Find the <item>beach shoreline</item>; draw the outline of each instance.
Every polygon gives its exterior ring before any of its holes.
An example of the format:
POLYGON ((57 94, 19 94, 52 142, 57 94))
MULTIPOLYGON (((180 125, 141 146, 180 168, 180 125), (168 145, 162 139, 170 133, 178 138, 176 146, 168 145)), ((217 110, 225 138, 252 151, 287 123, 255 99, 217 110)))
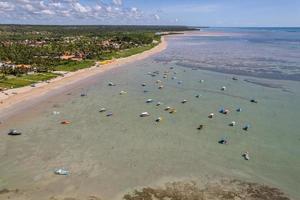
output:
POLYGON ((167 46, 166 36, 162 36, 159 44, 151 49, 138 54, 132 55, 128 57, 121 58, 113 60, 113 62, 97 67, 98 62, 93 66, 89 68, 83 69, 73 72, 67 72, 64 76, 60 76, 50 80, 48 83, 44 82, 36 84, 35 87, 27 86, 19 88, 11 89, 5 91, 0 94, 0 113, 3 113, 18 104, 21 103, 27 102, 52 92, 58 89, 69 86, 85 79, 92 76, 106 72, 112 69, 117 68, 130 63, 145 59, 153 55, 161 52, 165 50, 167 46))

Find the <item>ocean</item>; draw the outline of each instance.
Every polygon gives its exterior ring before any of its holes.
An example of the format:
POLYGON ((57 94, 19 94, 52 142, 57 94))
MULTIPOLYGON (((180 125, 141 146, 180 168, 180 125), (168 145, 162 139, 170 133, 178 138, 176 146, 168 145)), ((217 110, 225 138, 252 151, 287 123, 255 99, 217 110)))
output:
POLYGON ((212 28, 201 30, 201 32, 225 33, 220 36, 205 36, 194 34, 183 36, 172 36, 168 38, 168 48, 163 52, 147 59, 123 66, 89 78, 63 90, 26 110, 0 125, 0 188, 18 189, 30 193, 32 199, 40 197, 41 193, 46 199, 55 196, 76 196, 80 197, 94 195, 109 199, 114 199, 136 188, 180 180, 191 180, 197 182, 222 179, 235 179, 263 184, 278 188, 294 199, 300 198, 300 122, 300 28, 212 28), (15 128, 23 132, 21 137, 7 137, 8 128, 15 128), (55 176, 53 170, 64 167, 70 171, 70 176, 55 176), (250 160, 246 160, 241 156, 245 152, 249 152, 250 160), (151 115, 143 118, 139 116, 143 112, 147 112, 151 115), (168 107, 176 109, 174 113, 164 110, 168 107), (64 120, 71 121, 70 125, 61 125, 64 120), (226 140, 228 144, 219 144, 219 140, 226 140), (227 114, 220 113, 221 109, 228 110, 227 114), (246 125, 250 125, 248 131, 242 130, 246 125), (116 86, 108 86, 108 82, 114 82, 116 86), (101 108, 106 108, 107 112, 99 112, 101 108), (208 118, 209 113, 214 113, 213 118, 208 118), (153 99, 152 103, 145 103, 149 99, 153 99), (158 117, 163 119, 159 122, 155 122, 158 117), (235 126, 228 125, 235 120, 235 126), (202 129, 198 130, 199 125, 203 125, 202 129), (105 116, 111 112, 112 116, 105 116), (121 91, 127 92, 121 95, 121 91))

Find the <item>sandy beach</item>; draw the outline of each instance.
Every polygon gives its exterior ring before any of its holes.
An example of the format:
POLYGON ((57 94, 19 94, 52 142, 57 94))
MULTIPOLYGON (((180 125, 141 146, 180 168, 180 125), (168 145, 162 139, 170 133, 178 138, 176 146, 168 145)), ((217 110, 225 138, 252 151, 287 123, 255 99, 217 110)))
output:
POLYGON ((88 77, 125 65, 136 61, 141 60, 158 53, 161 52, 167 48, 167 43, 165 37, 167 36, 162 36, 160 44, 155 47, 151 49, 138 54, 123 58, 116 59, 111 63, 103 65, 96 67, 97 63, 93 67, 80 70, 73 72, 69 72, 64 75, 51 80, 47 83, 45 82, 39 83, 34 87, 29 86, 13 89, 7 90, 0 93, 0 113, 5 113, 15 105, 21 102, 23 103, 29 101, 46 94, 54 90, 62 88, 75 83, 88 77))

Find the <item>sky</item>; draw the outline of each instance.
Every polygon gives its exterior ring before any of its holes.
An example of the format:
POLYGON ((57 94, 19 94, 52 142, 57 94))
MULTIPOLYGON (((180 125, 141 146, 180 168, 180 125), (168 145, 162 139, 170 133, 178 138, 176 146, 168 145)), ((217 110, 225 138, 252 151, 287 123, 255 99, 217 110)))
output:
POLYGON ((56 24, 63 25, 67 24, 74 25, 97 25, 104 24, 127 25, 178 25, 201 26, 232 27, 264 27, 268 26, 275 27, 300 27, 300 0, 0 0, 0 24, 56 24))

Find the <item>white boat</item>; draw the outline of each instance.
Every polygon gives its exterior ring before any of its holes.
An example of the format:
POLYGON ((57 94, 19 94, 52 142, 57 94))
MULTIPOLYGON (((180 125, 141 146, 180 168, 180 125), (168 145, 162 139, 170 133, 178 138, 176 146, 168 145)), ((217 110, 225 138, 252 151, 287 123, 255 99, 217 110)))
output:
POLYGON ((101 112, 105 112, 106 110, 106 108, 102 108, 98 111, 101 112))
POLYGON ((215 113, 210 113, 208 117, 211 118, 213 118, 214 114, 215 113))
POLYGON ((153 101, 153 99, 149 99, 145 102, 148 103, 154 102, 153 101))
POLYGON ((162 117, 159 117, 154 121, 158 122, 162 121, 162 117))
POLYGON ((20 132, 14 129, 11 129, 8 133, 8 135, 15 136, 21 135, 23 133, 21 132, 20 132))
POLYGON ((70 174, 69 171, 61 168, 59 169, 57 169, 53 172, 57 175, 62 175, 66 176, 70 174))
POLYGON ((140 115, 140 117, 146 117, 151 115, 147 112, 142 112, 140 115))
POLYGON ((235 126, 236 124, 235 120, 234 122, 233 120, 230 124, 230 126, 235 126))
POLYGON ((112 82, 109 82, 108 85, 110 86, 114 86, 116 85, 112 82))
POLYGON ((241 155, 243 156, 245 160, 250 160, 249 152, 245 152, 245 153, 241 155))
POLYGON ((223 91, 227 90, 226 89, 226 87, 224 86, 220 89, 223 91))
POLYGON ((188 101, 184 99, 181 103, 184 104, 188 101))
POLYGON ((127 94, 127 92, 123 91, 122 92, 121 90, 120 95, 127 94))

